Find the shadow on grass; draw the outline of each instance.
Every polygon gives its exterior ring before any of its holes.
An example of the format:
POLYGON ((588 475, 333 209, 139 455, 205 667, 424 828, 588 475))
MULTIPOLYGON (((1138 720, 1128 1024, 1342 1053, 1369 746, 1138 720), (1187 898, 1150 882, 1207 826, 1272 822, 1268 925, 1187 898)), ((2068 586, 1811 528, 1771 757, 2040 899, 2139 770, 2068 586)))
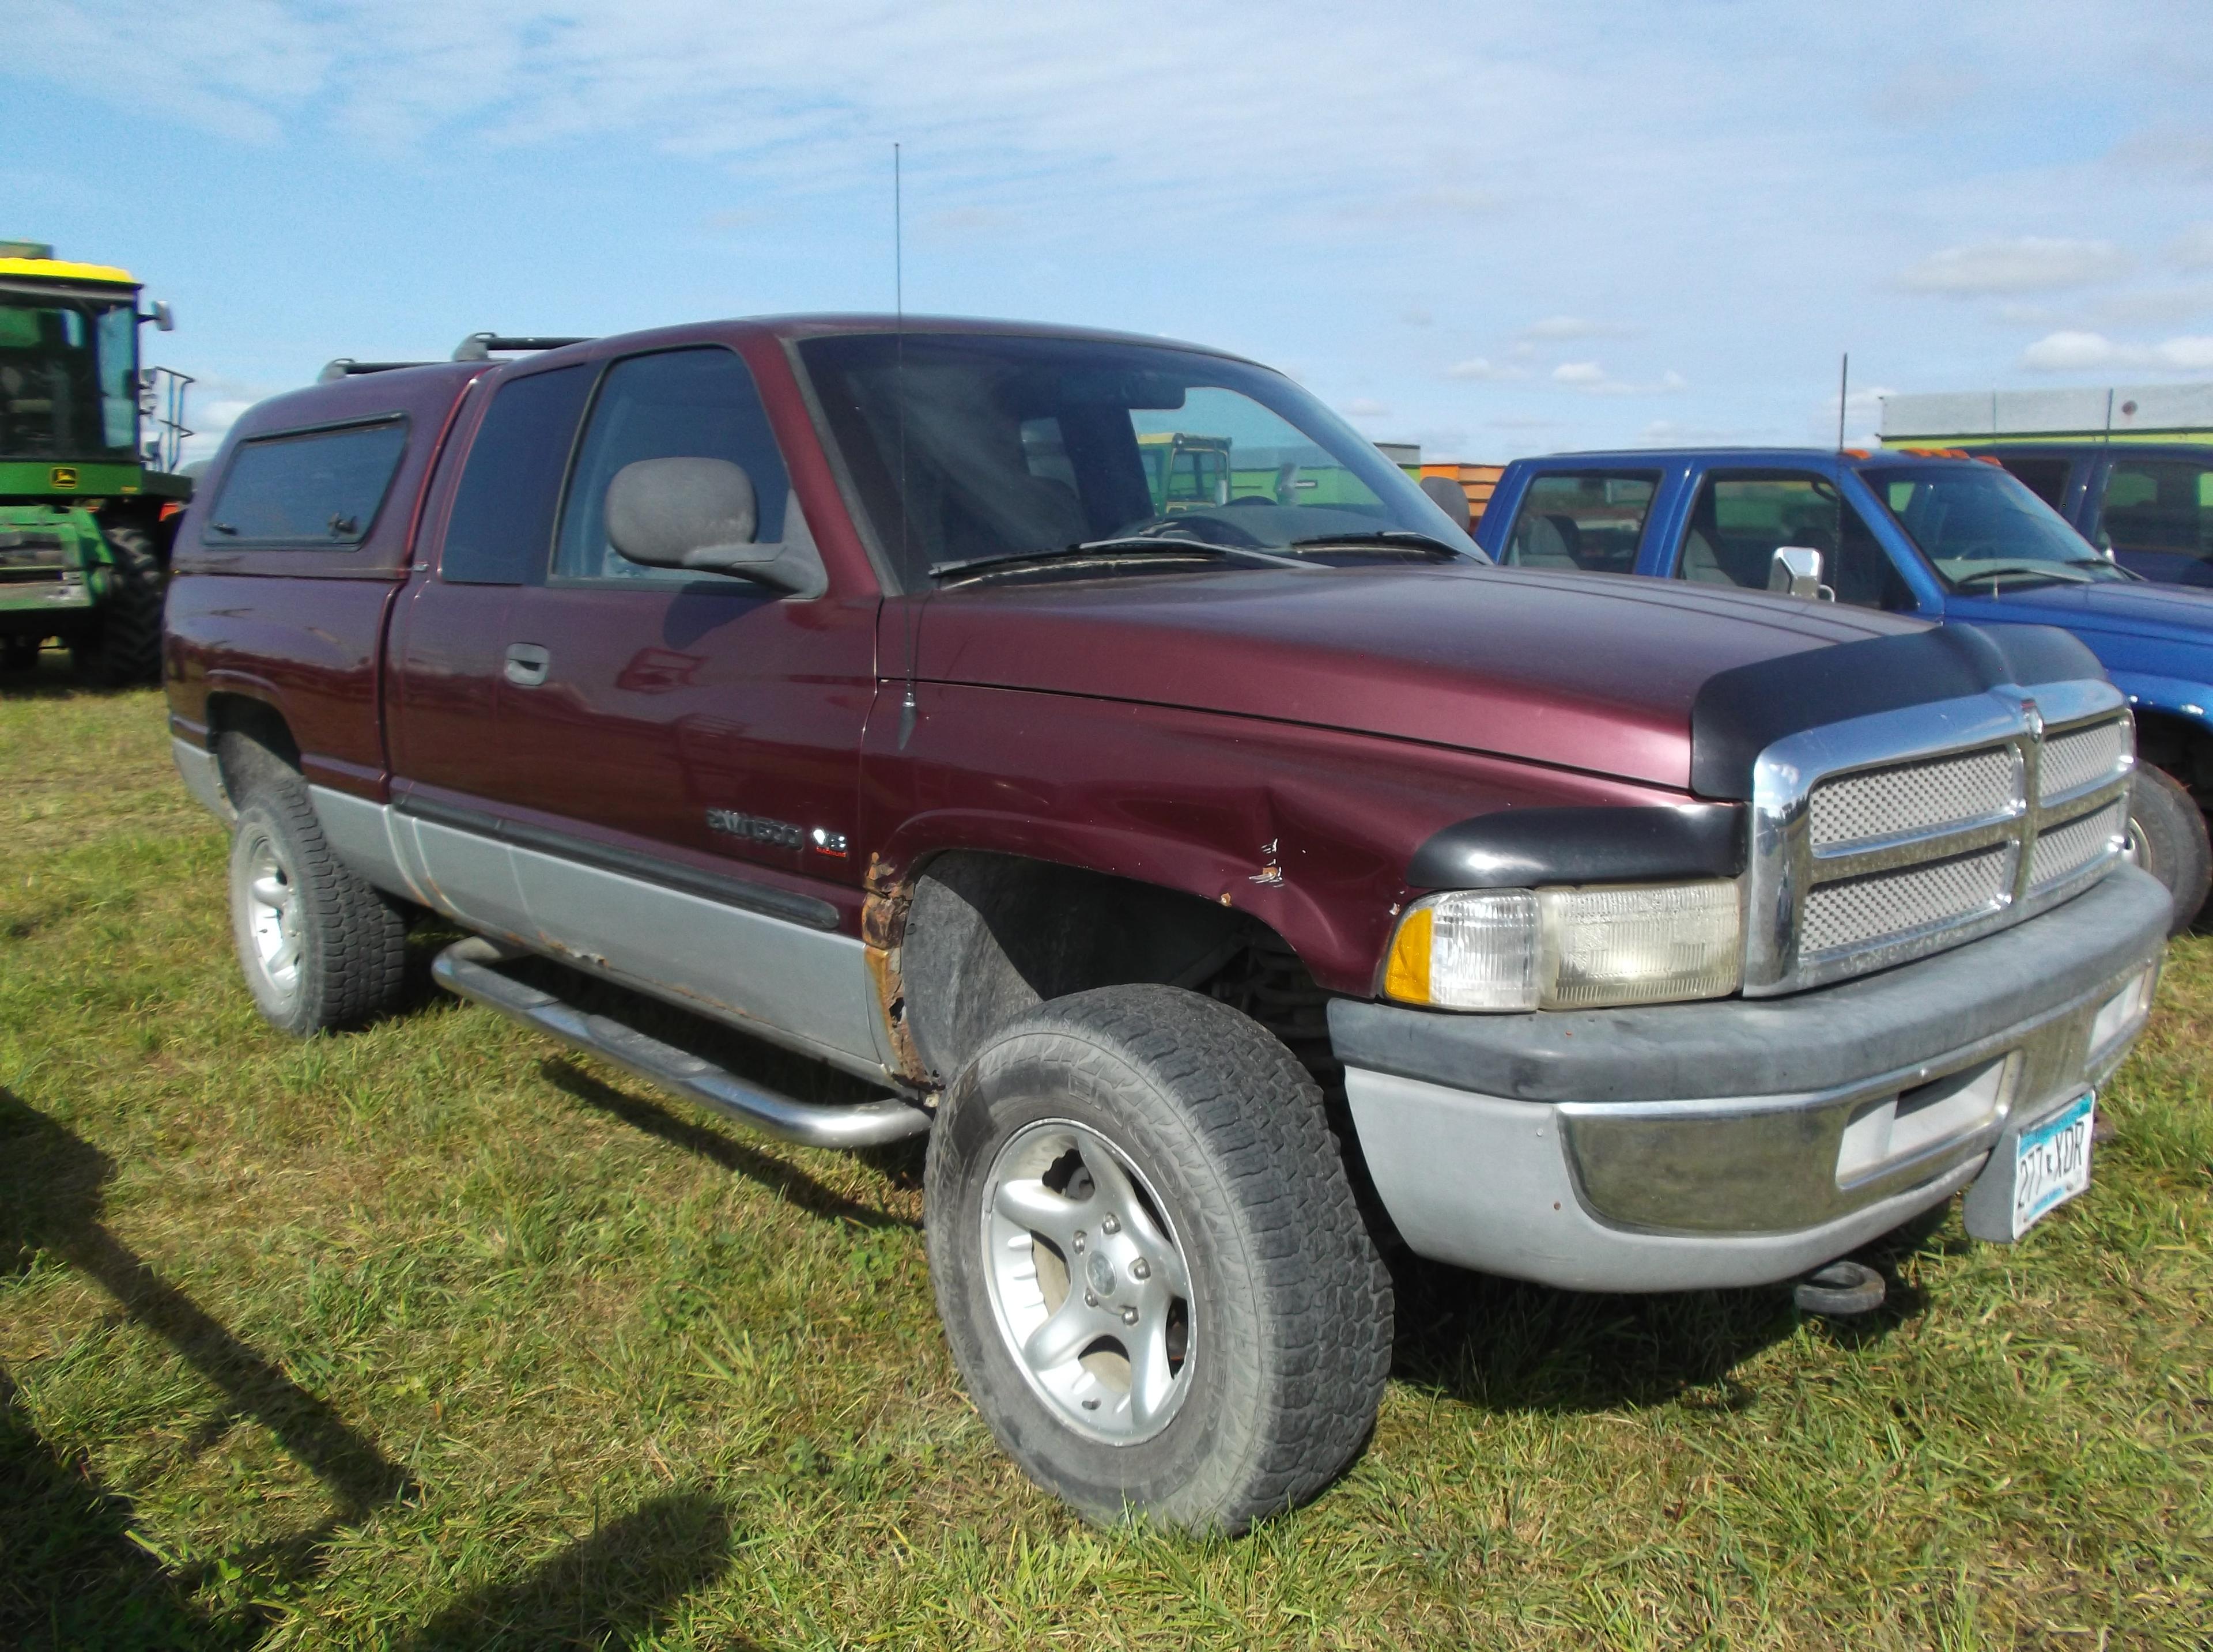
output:
POLYGON ((182 1582, 130 1536, 131 1505, 100 1486, 82 1465, 58 1456, 29 1423, 7 1373, 0 1371, 0 1644, 15 1648, 96 1647, 129 1652, 141 1649, 245 1647, 259 1637, 262 1625, 250 1618, 216 1620, 196 1606, 182 1582))
MULTIPOLYGON (((21 1649, 100 1648, 102 1652, 149 1652, 180 1648, 245 1652, 276 1625, 275 1615, 255 1603, 215 1609, 196 1598, 215 1567, 171 1568, 134 1536, 131 1503, 100 1486, 82 1464, 59 1457, 29 1423, 8 1374, 0 1371, 0 1644, 21 1649)), ((452 1649, 588 1647, 632 1643, 666 1625, 684 1598, 718 1578, 730 1565, 732 1537, 726 1513, 710 1497, 680 1490, 661 1497, 570 1545, 512 1581, 485 1586, 460 1598, 398 1645, 409 1652, 452 1649)), ((330 1539, 332 1526, 273 1547, 225 1556, 237 1575, 300 1578, 311 1568, 286 1564, 330 1539)))
POLYGON ((919 1231, 919 1222, 863 1204, 826 1187, 796 1166, 752 1148, 643 1096, 633 1094, 604 1082, 566 1058, 547 1058, 540 1063, 540 1072, 547 1082, 578 1101, 607 1113, 635 1129, 753 1180, 796 1207, 815 1216, 869 1228, 900 1227, 919 1231))
POLYGON ((107 1155, 0 1087, 0 1269, 20 1269, 39 1251, 56 1258, 98 1283, 134 1321, 157 1334, 223 1396, 229 1414, 258 1421, 327 1488, 343 1518, 354 1519, 410 1493, 409 1476, 346 1423, 326 1401, 296 1384, 275 1364, 241 1340, 109 1232, 101 1222, 102 1190, 114 1168, 107 1155))
POLYGON ((1887 1277, 1886 1302, 1870 1314, 1838 1320, 1800 1315, 1786 1286, 1633 1295, 1585 1294, 1474 1273, 1403 1256, 1393 1265, 1399 1303, 1393 1375, 1408 1384, 1489 1410, 1573 1412, 1655 1405, 1692 1395, 1710 1409, 1736 1410, 1750 1403, 1753 1393, 1733 1375, 1746 1361, 1808 1323, 1829 1340, 1850 1348, 1875 1344, 1927 1308, 1925 1294, 1899 1278, 1897 1265, 1917 1251, 1948 1248, 1936 1233, 1950 1204, 1853 1253, 1887 1277))
MULTIPOLYGON (((409 1652, 452 1649, 492 1652, 494 1649, 588 1648, 632 1643, 666 1625, 682 1599, 717 1579, 731 1564, 732 1536, 727 1515, 718 1503, 699 1492, 678 1490, 666 1494, 571 1544, 515 1581, 489 1585, 459 1599, 400 1645, 409 1652)), ((746 1652, 747 1643, 720 1643, 746 1652)))
MULTIPOLYGON (((887 1091, 819 1060, 774 1045, 706 1017, 545 958, 533 956, 503 966, 503 972, 534 985, 588 1013, 601 1015, 723 1068, 744 1081, 811 1103, 832 1105, 881 1100, 887 1091)), ((856 1202, 821 1185, 800 1167, 734 1138, 704 1121, 717 1116, 652 1094, 641 1080, 611 1083, 594 1075, 580 1058, 564 1056, 541 1061, 541 1076, 563 1092, 646 1133, 754 1180, 812 1214, 871 1227, 920 1227, 914 1220, 856 1202)), ((920 1190, 925 1149, 923 1137, 853 1151, 849 1155, 904 1192, 920 1190)), ((460 932, 436 925, 427 927, 419 948, 411 936, 410 975, 419 964, 425 984, 431 958, 460 932)))

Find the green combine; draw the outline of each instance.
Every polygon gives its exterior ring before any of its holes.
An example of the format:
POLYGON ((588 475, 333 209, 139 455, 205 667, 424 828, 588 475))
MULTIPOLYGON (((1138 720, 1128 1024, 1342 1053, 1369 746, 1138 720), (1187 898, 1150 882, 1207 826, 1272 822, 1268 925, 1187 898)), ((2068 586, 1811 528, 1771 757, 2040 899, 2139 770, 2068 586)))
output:
POLYGON ((177 473, 186 377, 165 369, 140 369, 137 339, 141 323, 172 326, 166 305, 140 313, 140 283, 121 269, 58 260, 46 244, 0 241, 0 669, 28 670, 50 639, 68 645, 81 669, 111 685, 156 680, 160 674, 162 611, 174 520, 191 495, 191 479, 177 473))

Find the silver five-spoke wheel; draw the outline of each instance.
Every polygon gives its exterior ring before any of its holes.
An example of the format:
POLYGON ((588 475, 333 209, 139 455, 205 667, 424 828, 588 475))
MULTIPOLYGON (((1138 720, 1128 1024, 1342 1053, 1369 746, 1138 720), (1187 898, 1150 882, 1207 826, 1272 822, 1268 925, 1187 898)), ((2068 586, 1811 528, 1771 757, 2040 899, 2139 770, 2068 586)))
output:
POLYGON ((1148 1440, 1166 1427, 1190 1389, 1192 1362, 1190 1267, 1161 1203, 1130 1159, 1096 1131, 1070 1121, 1046 1119, 1020 1130, 1003 1144, 987 1174, 980 1231, 985 1277, 999 1330, 1031 1387, 1063 1419, 1083 1433, 1119 1445, 1148 1440))
POLYGON ((277 993, 288 997, 296 991, 302 957, 302 942, 299 887, 271 835, 259 830, 242 848, 245 915, 256 963, 277 993))

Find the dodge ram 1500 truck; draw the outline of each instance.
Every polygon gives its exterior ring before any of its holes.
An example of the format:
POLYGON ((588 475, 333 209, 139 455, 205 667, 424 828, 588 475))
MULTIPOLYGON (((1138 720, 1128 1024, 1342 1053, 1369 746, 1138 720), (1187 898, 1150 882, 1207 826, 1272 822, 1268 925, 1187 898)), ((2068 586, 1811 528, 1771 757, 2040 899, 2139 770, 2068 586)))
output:
POLYGON ((229 886, 239 958, 262 1012, 299 1034, 357 1022, 395 1003, 409 914, 428 907, 472 933, 438 958, 442 984, 777 1136, 834 1146, 927 1135, 927 1253, 949 1347, 980 1413, 1026 1472, 1087 1514, 1229 1530, 1318 1492, 1360 1449, 1388 1373, 1393 1306, 1383 1247, 1570 1289, 1644 1291, 1765 1284, 1817 1270, 1965 1190, 1970 1232, 2008 1241, 2088 1181, 2093 1095, 2146 1016, 2170 909, 2161 886, 2120 859, 2134 749, 2128 708, 2083 647, 2055 630, 1954 626, 1762 594, 1492 566, 1417 485, 1291 381, 1224 353, 1113 335, 968 322, 787 317, 576 342, 515 359, 332 370, 240 419, 182 529, 165 655, 176 761, 194 794, 235 824, 229 886), (840 1106, 783 1096, 502 971, 532 953, 653 994, 871 1080, 881 1098, 840 1106), (1143 439, 1166 430, 1275 479, 1265 492, 1168 510, 1149 491, 1143 439))

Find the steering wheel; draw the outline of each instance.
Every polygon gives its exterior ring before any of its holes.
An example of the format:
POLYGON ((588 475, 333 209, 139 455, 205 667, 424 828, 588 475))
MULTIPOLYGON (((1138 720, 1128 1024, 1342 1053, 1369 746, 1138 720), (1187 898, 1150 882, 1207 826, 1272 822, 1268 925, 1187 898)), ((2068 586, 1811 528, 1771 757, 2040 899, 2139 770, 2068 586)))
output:
POLYGON ((1267 495, 1249 494, 1238 497, 1230 500, 1228 508, 1235 508, 1258 506, 1275 506, 1279 504, 1279 501, 1267 495))
POLYGON ((1114 537, 1133 537, 1167 540, 1186 539, 1202 544, 1210 543, 1230 548, 1264 549, 1266 542, 1236 523, 1203 512, 1150 518, 1119 530, 1114 537))

